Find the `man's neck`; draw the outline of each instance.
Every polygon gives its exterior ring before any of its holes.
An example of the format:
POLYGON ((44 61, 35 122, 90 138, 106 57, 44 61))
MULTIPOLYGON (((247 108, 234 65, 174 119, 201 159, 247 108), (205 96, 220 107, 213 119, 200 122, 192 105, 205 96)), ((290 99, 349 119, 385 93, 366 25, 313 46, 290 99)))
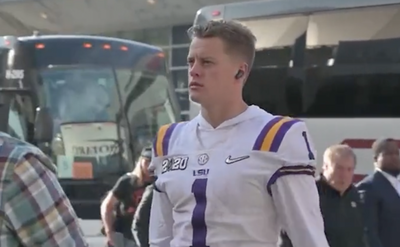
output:
POLYGON ((248 106, 244 101, 240 101, 232 104, 216 105, 208 107, 202 107, 201 109, 201 113, 203 117, 209 124, 215 128, 216 128, 224 122, 237 116, 244 112, 248 107, 248 106))

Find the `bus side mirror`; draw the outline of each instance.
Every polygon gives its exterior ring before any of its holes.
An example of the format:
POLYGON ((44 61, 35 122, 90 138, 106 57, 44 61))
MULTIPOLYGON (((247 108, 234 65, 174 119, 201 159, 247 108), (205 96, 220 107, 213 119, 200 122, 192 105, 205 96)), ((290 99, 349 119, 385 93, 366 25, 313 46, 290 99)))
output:
POLYGON ((35 126, 35 132, 34 130, 35 140, 38 142, 51 142, 53 138, 53 120, 52 115, 49 108, 45 107, 41 108, 38 107, 36 111, 35 126))

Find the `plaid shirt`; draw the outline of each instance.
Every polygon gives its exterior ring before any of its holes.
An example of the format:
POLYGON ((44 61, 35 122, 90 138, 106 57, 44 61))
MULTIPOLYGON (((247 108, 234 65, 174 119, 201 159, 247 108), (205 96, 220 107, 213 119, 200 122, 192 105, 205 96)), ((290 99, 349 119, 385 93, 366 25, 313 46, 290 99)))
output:
POLYGON ((38 148, 0 132, 0 246, 9 247, 17 247, 21 246, 34 247, 84 247, 88 246, 85 240, 76 215, 70 203, 58 182, 57 177, 55 173, 56 169, 49 158, 46 157, 38 148))

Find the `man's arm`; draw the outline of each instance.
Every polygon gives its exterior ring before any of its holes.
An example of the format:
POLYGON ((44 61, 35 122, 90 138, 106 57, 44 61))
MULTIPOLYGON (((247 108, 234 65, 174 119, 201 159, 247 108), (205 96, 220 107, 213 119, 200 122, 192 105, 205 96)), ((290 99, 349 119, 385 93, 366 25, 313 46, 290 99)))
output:
POLYGON ((378 232, 379 220, 379 202, 378 198, 374 192, 371 184, 361 183, 357 187, 362 197, 362 205, 363 219, 366 226, 366 236, 367 242, 370 247, 382 247, 382 244, 380 240, 378 232))
POLYGON ((154 186, 151 185, 147 187, 142 196, 141 202, 139 204, 136 210, 133 225, 133 231, 138 247, 149 247, 149 229, 150 215, 153 193, 154 186))
POLYGON ((15 166, 11 183, 7 185, 4 194, 5 203, 4 208, 7 217, 6 222, 22 243, 24 246, 59 247, 81 247, 88 246, 84 238, 82 230, 80 228, 78 219, 70 203, 62 189, 55 174, 44 165, 32 154, 25 154, 15 166))
POLYGON ((322 247, 329 247, 325 236, 323 219, 321 214, 319 198, 314 176, 316 151, 310 138, 305 123, 298 120, 292 120, 286 125, 282 125, 276 136, 277 140, 282 140, 278 148, 277 154, 279 168, 271 177, 268 183, 267 188, 273 199, 279 218, 282 227, 286 232, 291 241, 293 246, 322 247))
POLYGON ((329 247, 324 232, 324 226, 319 204, 319 196, 316 187, 314 177, 309 175, 294 175, 292 174, 278 179, 271 189, 274 203, 283 229, 286 229, 288 235, 294 246, 323 247, 329 247))
POLYGON ((130 178, 126 175, 122 175, 116 183, 110 192, 106 196, 103 201, 101 205, 101 217, 103 222, 105 234, 108 236, 110 233, 114 231, 113 226, 115 219, 114 211, 116 203, 119 201, 121 201, 128 196, 130 184, 129 183, 130 178))

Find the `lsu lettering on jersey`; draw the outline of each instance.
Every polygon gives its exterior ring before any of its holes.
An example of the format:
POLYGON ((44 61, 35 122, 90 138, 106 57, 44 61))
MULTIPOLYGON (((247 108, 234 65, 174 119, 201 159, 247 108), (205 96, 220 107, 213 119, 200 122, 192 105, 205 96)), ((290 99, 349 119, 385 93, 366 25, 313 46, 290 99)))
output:
POLYGON ((309 139, 305 124, 299 120, 274 116, 255 106, 250 106, 244 113, 223 123, 215 129, 200 115, 191 121, 171 124, 161 128, 154 143, 154 156, 151 166, 157 177, 151 212, 150 229, 150 246, 156 247, 276 247, 281 228, 285 229, 295 246, 304 247, 328 247, 324 234, 323 223, 319 206, 319 201, 314 178, 315 149, 309 139))

